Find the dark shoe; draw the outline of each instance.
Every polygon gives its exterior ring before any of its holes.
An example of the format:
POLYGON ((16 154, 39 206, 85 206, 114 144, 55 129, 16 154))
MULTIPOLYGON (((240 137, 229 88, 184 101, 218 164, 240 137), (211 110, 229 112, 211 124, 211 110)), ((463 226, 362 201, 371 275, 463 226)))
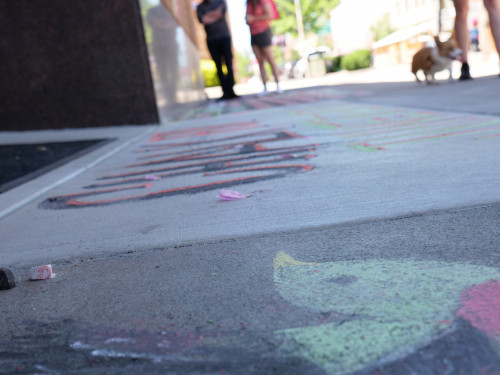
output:
POLYGON ((232 92, 233 93, 228 93, 230 94, 226 95, 226 99, 228 100, 235 99, 239 98, 239 97, 236 93, 232 92))
POLYGON ((461 70, 461 74, 459 80, 471 80, 472 78, 470 74, 470 70, 469 66, 467 62, 464 62, 462 65, 461 70))
POLYGON ((215 100, 218 101, 222 101, 234 99, 239 98, 239 96, 233 92, 229 92, 231 93, 224 93, 223 96, 215 100))

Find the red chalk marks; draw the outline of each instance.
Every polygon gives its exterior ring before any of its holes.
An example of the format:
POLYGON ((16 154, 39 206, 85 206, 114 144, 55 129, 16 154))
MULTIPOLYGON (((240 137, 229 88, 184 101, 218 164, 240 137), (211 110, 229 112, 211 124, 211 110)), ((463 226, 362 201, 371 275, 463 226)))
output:
POLYGON ((253 147, 255 151, 263 151, 269 149, 267 148, 266 147, 259 144, 255 144, 253 147))
POLYGON ((306 155, 305 154, 304 159, 309 160, 314 158, 318 156, 314 154, 309 154, 311 155, 306 155))
MULTIPOLYGON (((322 144, 314 143, 305 145, 297 146, 278 147, 272 148, 266 148, 257 144, 248 146, 248 150, 242 155, 238 156, 241 152, 236 154, 228 154, 224 153, 207 155, 205 154, 191 154, 168 158, 153 160, 146 162, 127 165, 126 168, 140 167, 152 165, 188 161, 218 159, 217 162, 239 160, 248 158, 248 154, 256 154, 262 156, 269 156, 281 154, 287 151, 291 152, 308 151, 315 151, 317 146, 318 148, 322 144), (220 158, 228 158, 232 158, 229 160, 225 160, 220 158)), ((160 171, 158 170, 150 170, 149 172, 160 171)), ((105 176, 106 178, 118 176, 111 176, 105 176)))
POLYGON ((280 163, 285 159, 311 159, 317 155, 310 154, 323 144, 313 143, 296 146, 274 147, 265 147, 262 143, 290 140, 304 137, 283 129, 267 129, 213 139, 195 140, 200 137, 245 130, 262 126, 255 122, 251 121, 160 133, 153 134, 149 144, 144 146, 140 151, 149 155, 138 157, 141 162, 123 166, 128 169, 170 163, 175 165, 147 168, 128 172, 102 176, 97 180, 115 180, 84 186, 91 191, 52 197, 41 203, 39 207, 50 209, 93 207, 144 199, 161 198, 178 194, 190 194, 247 183, 282 177, 292 173, 308 172, 315 167, 307 164, 262 165, 280 163), (122 191, 151 189, 157 182, 168 177, 190 174, 201 174, 201 176, 212 176, 235 173, 239 174, 259 171, 259 174, 186 186, 173 187, 167 183, 159 183, 158 191, 145 193, 139 192, 128 195, 122 191), (163 143, 162 141, 184 138, 195 138, 186 142, 163 143), (194 147, 176 152, 172 148, 189 146, 194 147), (106 195, 99 200, 91 197, 106 195), (167 152, 160 153, 156 151, 166 149, 167 152), (143 183, 144 179, 152 182, 143 183), (116 185, 127 185, 120 188, 116 185))
POLYGON ((462 305, 456 316, 460 317, 470 322, 472 326, 484 332, 491 337, 500 340, 500 281, 494 280, 489 280, 488 282, 477 285, 468 289, 463 292, 461 301, 462 305))
POLYGON ((270 170, 289 169, 293 169, 300 170, 303 172, 307 172, 315 168, 311 165, 303 164, 298 164, 296 165, 285 165, 267 166, 263 166, 252 168, 245 168, 226 170, 214 172, 210 172, 204 173, 204 176, 209 176, 223 174, 240 172, 261 171, 270 170))
POLYGON ((168 140, 182 138, 205 136, 205 135, 222 133, 238 131, 255 128, 261 126, 254 121, 248 121, 246 122, 240 122, 210 126, 202 127, 198 127, 189 129, 185 129, 174 131, 165 132, 157 133, 153 134, 149 141, 150 143, 159 142, 168 139, 168 140))
POLYGON ((88 196, 98 194, 108 193, 113 192, 125 190, 130 190, 142 188, 149 188, 153 187, 154 183, 147 183, 143 184, 133 185, 130 186, 118 188, 114 188, 103 190, 80 193, 65 195, 61 196, 61 198, 64 198, 71 199, 71 197, 75 197, 88 196))

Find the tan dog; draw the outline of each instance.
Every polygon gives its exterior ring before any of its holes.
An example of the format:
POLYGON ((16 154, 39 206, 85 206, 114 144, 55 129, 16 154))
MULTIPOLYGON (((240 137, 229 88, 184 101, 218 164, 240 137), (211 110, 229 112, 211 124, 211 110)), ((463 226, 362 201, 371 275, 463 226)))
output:
POLYGON ((458 48, 453 34, 449 40, 441 42, 437 36, 434 37, 436 44, 434 47, 425 47, 420 50, 413 56, 412 67, 412 72, 415 76, 417 81, 422 82, 417 75, 418 70, 422 70, 427 84, 436 83, 434 76, 436 73, 445 69, 449 71, 449 80, 453 80, 451 63, 459 57, 462 53, 462 49, 458 48))

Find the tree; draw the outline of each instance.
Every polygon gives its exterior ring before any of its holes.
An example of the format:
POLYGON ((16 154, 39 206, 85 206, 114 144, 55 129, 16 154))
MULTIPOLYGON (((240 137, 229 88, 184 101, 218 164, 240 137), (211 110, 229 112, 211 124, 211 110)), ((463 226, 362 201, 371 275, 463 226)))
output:
POLYGON ((391 26, 390 19, 390 15, 389 13, 385 13, 381 18, 376 21, 376 23, 371 26, 371 30, 374 34, 374 37, 375 41, 378 41, 394 32, 396 29, 391 26))
MULTIPOLYGON (((316 34, 321 27, 329 20, 329 12, 339 4, 340 0, 300 0, 300 4, 303 21, 304 30, 306 35, 310 33, 316 34)), ((278 7, 280 14, 280 19, 273 22, 273 34, 278 35, 289 33, 296 36, 297 34, 297 24, 294 0, 274 0, 278 7)))

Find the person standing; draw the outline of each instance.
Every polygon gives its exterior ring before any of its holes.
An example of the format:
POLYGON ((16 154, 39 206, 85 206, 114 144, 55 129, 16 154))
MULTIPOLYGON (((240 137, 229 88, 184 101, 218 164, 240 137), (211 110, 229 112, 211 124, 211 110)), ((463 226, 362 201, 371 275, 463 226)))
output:
POLYGON ((230 34, 225 15, 227 10, 225 0, 204 0, 197 6, 197 16, 199 20, 204 26, 206 34, 207 47, 216 66, 217 73, 223 92, 223 96, 218 100, 224 100, 233 99, 238 97, 234 91, 234 83, 232 43, 230 34), (223 63, 226 67, 227 75, 223 70, 223 63))
POLYGON ((259 95, 265 95, 268 93, 266 84, 267 80, 267 74, 265 68, 266 61, 270 64, 277 87, 276 92, 280 93, 279 80, 279 72, 274 57, 272 47, 272 35, 270 27, 270 22, 273 18, 272 6, 270 0, 247 0, 246 21, 250 29, 252 49, 258 62, 261 76, 264 87, 264 91, 259 95))
POLYGON ((474 19, 472 23, 473 25, 471 30, 470 31, 470 38, 471 50, 475 51, 479 51, 480 50, 479 43, 479 36, 478 23, 477 19, 474 19))
MULTIPOLYGON (((468 27, 469 0, 453 0, 456 12, 455 22, 454 25, 455 35, 458 45, 463 51, 462 57, 461 59, 462 63, 460 80, 468 80, 472 79, 468 62, 468 54, 470 39, 468 27)), ((497 52, 500 53, 500 0, 483 0, 484 4, 489 16, 490 26, 497 52)))

